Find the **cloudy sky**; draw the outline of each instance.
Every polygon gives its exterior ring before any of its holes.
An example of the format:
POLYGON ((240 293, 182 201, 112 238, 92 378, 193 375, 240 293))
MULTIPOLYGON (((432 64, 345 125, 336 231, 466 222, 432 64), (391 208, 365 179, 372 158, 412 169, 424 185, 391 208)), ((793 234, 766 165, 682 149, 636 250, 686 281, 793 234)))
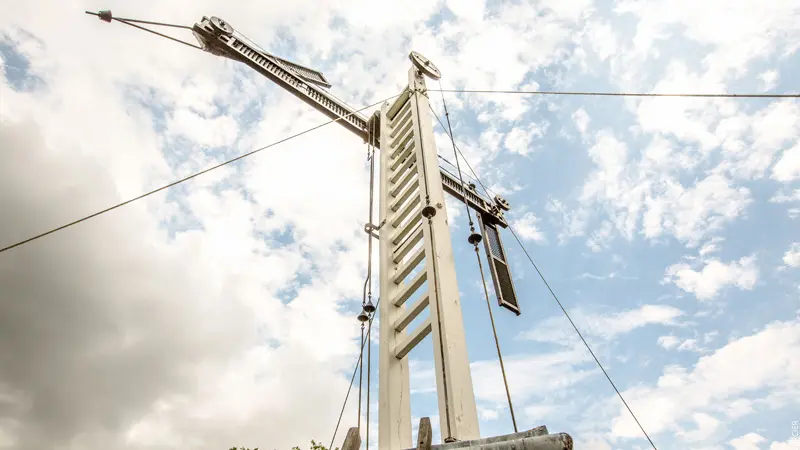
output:
MULTIPOLYGON (((399 92, 406 83, 409 50, 418 50, 440 66, 443 88, 782 93, 800 91, 800 5, 797 1, 651 0, 434 1, 396 2, 344 0, 331 7, 315 1, 46 1, 5 2, 0 9, 0 248, 322 122, 327 119, 244 66, 117 24, 108 25, 82 12, 110 8, 116 15, 191 25, 205 15, 218 15, 271 52, 322 70, 333 85, 332 92, 352 105, 364 106, 399 92)), ((366 270, 367 165, 365 144, 334 124, 72 228, 0 254, 0 449, 226 449, 233 445, 281 449, 331 437, 357 353, 361 288, 366 270)), ((513 205, 508 218, 660 449, 786 450, 800 446, 790 438, 800 416, 800 108, 798 100, 641 99, 448 94, 456 138, 483 180, 513 205)), ((551 432, 569 432, 583 449, 643 449, 649 446, 510 235, 504 234, 523 314, 519 318, 504 310, 495 311, 520 429, 546 424, 551 432)), ((467 242, 466 216, 456 203, 448 204, 482 436, 512 432, 476 264, 467 242)), ((412 351, 412 414, 438 422, 430 344, 412 351)), ((438 127, 439 153, 453 162, 448 140, 438 127)), ((351 402, 342 421, 345 428, 356 424, 355 404, 351 402)), ((441 99, 432 95, 434 109, 442 113, 441 99)), ((192 40, 186 29, 172 34, 192 40)))

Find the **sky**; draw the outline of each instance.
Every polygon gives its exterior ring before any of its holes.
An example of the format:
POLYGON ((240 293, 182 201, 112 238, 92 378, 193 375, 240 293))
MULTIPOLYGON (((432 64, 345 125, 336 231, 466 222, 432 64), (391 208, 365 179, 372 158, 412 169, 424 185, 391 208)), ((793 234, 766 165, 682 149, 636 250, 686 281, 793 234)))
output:
MULTIPOLYGON (((0 248, 9 245, 328 120, 243 65, 83 14, 109 8, 118 16, 190 25, 207 15, 218 15, 270 52, 323 71, 337 97, 359 108, 398 93, 406 85, 410 50, 421 52, 441 69, 444 89, 570 90, 575 91, 793 93, 800 91, 800 2, 651 0, 435 1, 396 2, 345 0, 329 6, 316 1, 83 1, 4 3, 0 8, 0 248)), ((78 225, 0 254, 0 449, 226 449, 234 445, 280 449, 331 439, 358 352, 361 291, 367 267, 366 234, 369 172, 364 141, 333 124, 78 225)), ((549 283, 659 449, 785 450, 799 448, 800 384, 800 103, 795 99, 616 98, 448 93, 445 97, 458 144, 483 182, 512 205, 507 217, 549 283)), ((513 238, 502 230, 523 315, 493 307, 519 429, 546 425, 551 432, 569 432, 579 449, 646 449, 647 442, 513 238)), ((465 213, 456 201, 447 205, 482 437, 513 432, 465 213)), ((430 417, 439 438, 430 337, 411 353, 412 417, 430 417)), ((377 442, 377 345, 373 345, 370 446, 377 442)), ((355 398, 350 397, 336 446, 357 419, 355 398)), ((435 129, 440 156, 455 161, 446 133, 435 129)), ((443 99, 432 91, 431 104, 441 118, 443 99)), ((168 30, 173 36, 193 40, 188 30, 168 30)))

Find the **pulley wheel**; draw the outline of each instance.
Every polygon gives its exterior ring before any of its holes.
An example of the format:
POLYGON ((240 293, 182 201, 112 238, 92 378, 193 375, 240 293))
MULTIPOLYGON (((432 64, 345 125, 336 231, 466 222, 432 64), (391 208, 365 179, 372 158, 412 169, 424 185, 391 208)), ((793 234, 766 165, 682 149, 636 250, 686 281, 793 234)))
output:
POLYGON ((220 34, 224 35, 229 36, 233 34, 233 28, 230 24, 223 20, 215 16, 210 17, 210 22, 213 28, 220 34))
POLYGON ((439 70, 432 62, 422 55, 416 51, 412 51, 409 55, 412 62, 417 68, 421 72, 431 78, 437 80, 441 78, 441 74, 439 70))

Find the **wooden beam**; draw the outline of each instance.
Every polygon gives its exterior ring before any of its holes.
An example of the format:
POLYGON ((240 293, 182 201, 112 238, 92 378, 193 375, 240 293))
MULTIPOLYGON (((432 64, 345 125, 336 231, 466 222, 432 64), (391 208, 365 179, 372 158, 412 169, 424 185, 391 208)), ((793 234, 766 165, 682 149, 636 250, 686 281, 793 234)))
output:
POLYGON ((427 417, 421 417, 418 430, 417 450, 431 450, 432 440, 432 429, 430 419, 427 417))
POLYGON ((358 427, 351 427, 348 431, 343 444, 341 450, 359 450, 360 448, 361 440, 358 427))

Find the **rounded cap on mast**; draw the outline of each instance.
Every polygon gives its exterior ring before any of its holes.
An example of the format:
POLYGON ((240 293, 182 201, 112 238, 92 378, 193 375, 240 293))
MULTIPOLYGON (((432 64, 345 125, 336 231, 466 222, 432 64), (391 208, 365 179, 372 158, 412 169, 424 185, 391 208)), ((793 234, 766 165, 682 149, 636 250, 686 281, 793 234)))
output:
POLYGON ((429 60, 425 57, 416 51, 412 51, 409 55, 409 57, 414 65, 415 65, 420 72, 435 80, 441 79, 441 73, 437 67, 429 60))

